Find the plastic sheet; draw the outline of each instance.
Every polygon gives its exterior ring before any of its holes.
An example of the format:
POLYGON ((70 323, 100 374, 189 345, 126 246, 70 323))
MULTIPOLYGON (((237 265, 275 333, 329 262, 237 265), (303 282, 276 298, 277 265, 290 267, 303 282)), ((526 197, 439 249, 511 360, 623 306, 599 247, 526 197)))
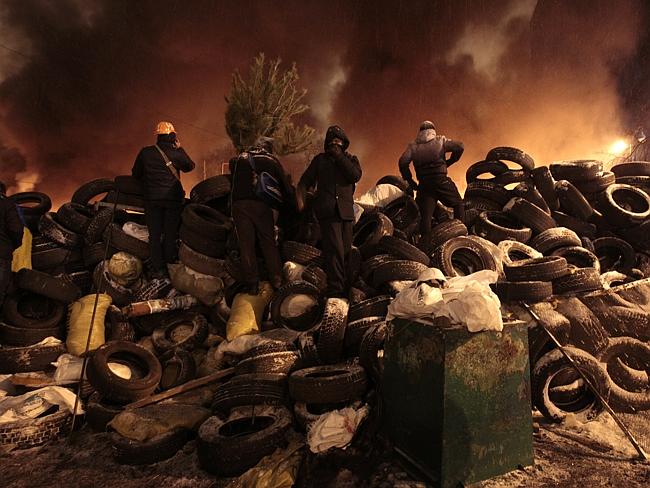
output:
MULTIPOLYGON (((38 417, 55 405, 72 412, 74 408, 75 400, 75 395, 71 390, 57 386, 49 386, 17 396, 6 396, 0 400, 0 424, 5 423, 34 418, 38 417)), ((77 414, 83 414, 84 412, 80 404, 77 407, 77 414)))
POLYGON ((149 242, 149 234, 148 229, 146 225, 141 225, 134 222, 127 222, 123 225, 122 229, 126 234, 145 242, 149 242))
POLYGON ((357 409, 352 407, 348 407, 338 410, 334 410, 322 415, 310 426, 307 438, 308 444, 311 452, 316 453, 324 452, 332 448, 345 448, 352 440, 360 424, 370 411, 367 405, 357 409))
POLYGON ((118 414, 108 425, 124 437, 141 442, 170 431, 180 428, 195 430, 212 414, 210 410, 197 405, 174 403, 168 403, 163 405, 151 405, 132 410, 127 410, 118 414))
POLYGON ((497 280, 499 274, 493 271, 485 270, 462 277, 454 277, 447 280, 441 271, 435 268, 430 268, 422 273, 413 283, 399 293, 389 306, 387 319, 400 318, 430 322, 437 317, 446 317, 453 323, 465 325, 469 331, 474 332, 482 330, 503 330, 503 324, 499 299, 488 286, 497 280))
POLYGON ((226 486, 229 488, 291 488, 295 484, 302 456, 301 449, 305 444, 297 434, 293 439, 290 439, 288 447, 284 449, 278 449, 272 454, 263 458, 256 466, 250 469, 226 486))
POLYGON ((363 205, 367 205, 379 207, 384 207, 393 201, 403 196, 404 192, 394 185, 388 184, 381 184, 371 188, 354 201, 357 203, 363 205))

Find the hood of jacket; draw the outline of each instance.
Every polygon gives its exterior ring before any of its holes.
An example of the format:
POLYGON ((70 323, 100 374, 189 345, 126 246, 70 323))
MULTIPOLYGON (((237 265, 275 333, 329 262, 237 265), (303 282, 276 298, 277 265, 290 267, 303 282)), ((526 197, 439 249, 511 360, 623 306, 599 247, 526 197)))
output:
POLYGON ((435 138, 437 134, 435 129, 425 129, 419 131, 415 140, 416 145, 417 144, 424 144, 429 142, 435 138))
POLYGON ((333 139, 338 138, 343 141, 343 148, 344 152, 349 146, 349 140, 342 128, 336 125, 328 128, 326 134, 324 145, 325 150, 329 144, 333 139))

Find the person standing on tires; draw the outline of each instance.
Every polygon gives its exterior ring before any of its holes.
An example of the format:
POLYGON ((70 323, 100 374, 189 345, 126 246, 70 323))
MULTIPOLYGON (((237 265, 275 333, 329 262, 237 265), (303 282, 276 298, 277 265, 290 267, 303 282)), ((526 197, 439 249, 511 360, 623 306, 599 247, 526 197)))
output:
POLYGON ((131 174, 143 183, 145 201, 145 218, 149 233, 150 257, 154 278, 162 278, 168 275, 166 264, 175 262, 177 257, 177 241, 185 193, 180 180, 180 171, 189 172, 195 168, 195 164, 181 146, 173 126, 170 122, 159 122, 156 128, 157 139, 156 144, 142 148, 136 158, 131 174))
POLYGON ((12 260, 14 250, 21 246, 23 237, 24 226, 16 204, 6 196, 6 185, 0 181, 0 308, 4 302, 5 296, 11 280, 12 260))
POLYGON ((348 153, 349 141, 344 131, 339 126, 332 126, 327 129, 324 146, 325 151, 315 156, 298 183, 298 198, 299 208, 303 209, 305 194, 315 188, 316 192, 313 202, 314 211, 320 226, 323 256, 327 278, 327 297, 347 298, 349 285, 346 279, 347 260, 351 249, 354 219, 353 198, 356 184, 363 174, 357 157, 348 153))
POLYGON ((417 190, 417 202, 421 216, 420 228, 421 240, 426 240, 431 234, 431 220, 438 201, 454 209, 454 218, 464 221, 464 208, 462 199, 454 182, 447 174, 447 168, 459 160, 463 154, 464 148, 462 142, 451 140, 442 135, 437 134, 433 122, 425 121, 421 124, 415 141, 409 144, 399 159, 399 169, 402 176, 409 184, 412 190, 417 190), (418 183, 414 182, 409 165, 413 162, 418 183), (450 158, 445 157, 447 153, 451 153, 450 158))
POLYGON ((258 245, 263 255, 271 284, 276 289, 282 285, 282 263, 276 240, 275 229, 276 211, 288 207, 295 198, 289 179, 280 162, 273 154, 273 139, 261 136, 249 150, 230 160, 229 164, 232 177, 231 202, 231 211, 238 239, 242 272, 245 292, 256 295, 259 291, 259 283, 260 279, 257 260, 256 246, 258 245), (270 175, 279 185, 282 203, 274 207, 258 193, 258 181, 265 174, 270 175))

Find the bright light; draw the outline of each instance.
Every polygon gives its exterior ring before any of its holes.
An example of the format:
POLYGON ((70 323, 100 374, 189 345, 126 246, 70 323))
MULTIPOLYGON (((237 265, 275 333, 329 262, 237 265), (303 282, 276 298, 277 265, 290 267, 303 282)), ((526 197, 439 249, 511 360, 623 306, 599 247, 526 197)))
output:
POLYGON ((629 146, 628 142, 624 139, 620 139, 616 141, 610 146, 610 153, 619 156, 623 154, 628 150, 629 146))

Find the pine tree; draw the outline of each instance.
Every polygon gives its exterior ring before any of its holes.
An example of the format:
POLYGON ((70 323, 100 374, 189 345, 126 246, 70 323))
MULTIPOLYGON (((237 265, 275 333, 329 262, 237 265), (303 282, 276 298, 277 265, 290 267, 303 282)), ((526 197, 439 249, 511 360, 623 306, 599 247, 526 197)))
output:
POLYGON ((225 116, 226 130, 236 150, 240 152, 251 146, 260 135, 274 138, 274 146, 276 154, 283 155, 301 152, 307 149, 313 141, 314 129, 306 125, 299 127, 292 122, 293 118, 305 112, 310 107, 302 102, 307 90, 297 88, 299 77, 295 63, 286 72, 280 69, 281 59, 277 59, 267 63, 263 52, 252 61, 247 80, 237 71, 233 72, 230 94, 226 97, 227 107, 225 116))

